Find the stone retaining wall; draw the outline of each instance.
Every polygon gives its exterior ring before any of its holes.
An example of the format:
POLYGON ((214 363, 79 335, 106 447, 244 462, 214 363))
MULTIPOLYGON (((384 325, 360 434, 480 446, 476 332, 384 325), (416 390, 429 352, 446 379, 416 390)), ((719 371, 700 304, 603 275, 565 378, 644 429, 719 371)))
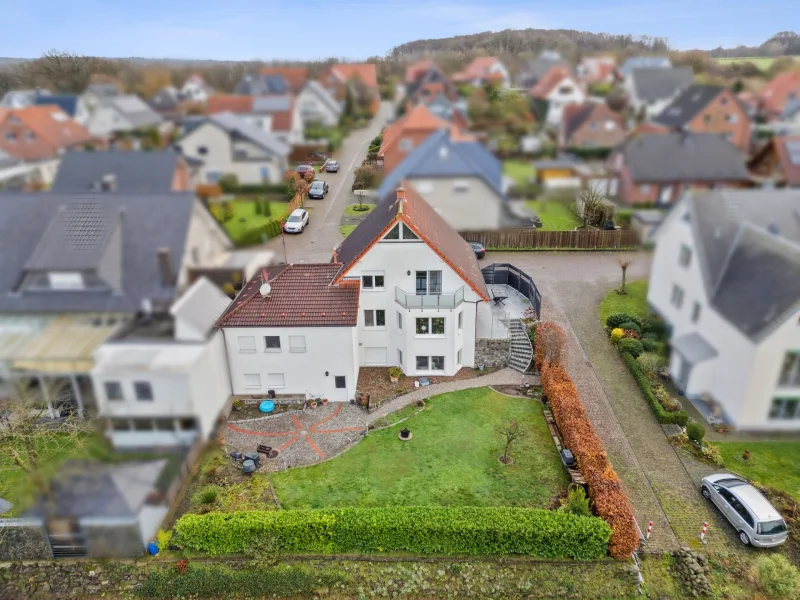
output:
POLYGON ((0 561, 13 560, 37 560, 50 557, 51 553, 46 537, 42 521, 38 519, 1 519, 0 524, 0 561))
POLYGON ((510 349, 510 339, 479 339, 476 340, 475 351, 475 365, 482 363, 488 368, 505 366, 509 363, 510 349))

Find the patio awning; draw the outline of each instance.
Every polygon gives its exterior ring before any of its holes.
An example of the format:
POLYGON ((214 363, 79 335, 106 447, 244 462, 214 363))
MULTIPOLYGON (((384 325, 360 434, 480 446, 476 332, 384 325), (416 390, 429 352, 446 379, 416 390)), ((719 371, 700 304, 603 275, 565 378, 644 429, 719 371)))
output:
POLYGON ((703 337, 698 333, 694 332, 677 338, 672 342, 672 348, 678 352, 689 364, 696 364, 710 359, 715 357, 719 354, 714 347, 703 337))
POLYGON ((11 370, 61 375, 89 373, 94 365, 93 351, 110 337, 119 326, 119 320, 110 320, 108 315, 62 315, 57 317, 8 320, 0 323, 0 360, 6 361, 11 370))

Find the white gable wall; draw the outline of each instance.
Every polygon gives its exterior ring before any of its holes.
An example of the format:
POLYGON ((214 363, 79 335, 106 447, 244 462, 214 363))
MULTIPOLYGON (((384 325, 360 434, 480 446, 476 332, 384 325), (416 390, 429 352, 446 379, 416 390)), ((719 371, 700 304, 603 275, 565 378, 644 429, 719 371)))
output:
POLYGON ((583 103, 587 98, 587 94, 575 79, 571 77, 565 77, 551 90, 547 97, 548 103, 548 108, 546 120, 548 124, 554 127, 559 127, 561 123, 563 110, 565 106, 583 103), (562 88, 569 88, 569 93, 561 93, 562 88))
POLYGON ((332 127, 337 125, 339 120, 339 113, 332 110, 330 106, 321 100, 317 94, 306 86, 297 97, 296 104, 300 118, 307 123, 318 122, 325 126, 332 127))
POLYGON ((476 231, 501 228, 502 200, 480 177, 471 177, 457 178, 447 177, 445 178, 420 178, 411 180, 413 187, 445 220, 455 231, 476 231))
POLYGON ((92 113, 88 120, 87 127, 90 134, 99 137, 103 137, 117 131, 129 131, 134 129, 133 124, 131 123, 113 107, 108 105, 99 105, 92 113))

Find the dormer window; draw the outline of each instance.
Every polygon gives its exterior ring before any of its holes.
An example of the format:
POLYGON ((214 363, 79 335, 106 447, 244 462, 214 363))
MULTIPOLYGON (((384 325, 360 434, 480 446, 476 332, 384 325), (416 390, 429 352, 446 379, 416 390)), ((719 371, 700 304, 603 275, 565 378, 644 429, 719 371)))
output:
POLYGON ((84 283, 82 274, 79 272, 51 272, 47 274, 50 288, 54 290, 80 290, 84 289, 84 283))
POLYGON ((399 141, 398 146, 399 150, 403 152, 410 152, 413 148, 413 141, 409 138, 403 138, 399 141))

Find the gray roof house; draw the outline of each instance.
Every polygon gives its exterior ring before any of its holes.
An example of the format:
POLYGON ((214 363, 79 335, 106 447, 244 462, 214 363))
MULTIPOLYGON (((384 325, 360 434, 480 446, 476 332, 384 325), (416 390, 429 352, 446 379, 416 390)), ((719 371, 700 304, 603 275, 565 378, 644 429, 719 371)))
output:
POLYGON ((800 384, 800 355, 797 351, 797 327, 800 309, 800 190, 727 190, 686 193, 655 232, 656 246, 647 301, 672 325, 671 376, 710 423, 724 421, 741 430, 769 430, 800 431, 800 408, 783 390, 800 384))
POLYGON ((147 101, 150 107, 155 111, 166 118, 172 118, 180 115, 180 105, 182 98, 180 91, 175 86, 167 86, 157 92, 147 101))
POLYGON ((454 141, 446 129, 434 133, 404 158, 401 163, 387 175, 378 191, 378 198, 390 197, 402 181, 408 181, 421 196, 457 231, 497 229, 503 227, 532 225, 531 221, 517 216, 510 206, 503 188, 502 164, 495 156, 478 142, 470 141, 454 141))
POLYGON ((651 118, 662 112, 667 105, 682 91, 691 85, 695 79, 691 67, 677 67, 673 68, 653 67, 634 69, 625 79, 625 84, 632 106, 638 111, 644 110, 647 117, 651 118))
POLYGON ((237 84, 233 93, 240 95, 250 95, 254 96, 271 95, 280 95, 289 93, 290 89, 284 77, 280 75, 270 74, 245 74, 237 84))
POLYGON ((522 67, 516 78, 516 86, 527 89, 533 86, 548 73, 553 66, 562 66, 570 68, 569 64, 558 52, 552 51, 544 51, 534 60, 522 67))
POLYGON ((162 126, 165 122, 164 118, 139 97, 134 95, 120 95, 106 98, 100 101, 92 111, 87 126, 90 133, 95 136, 102 137, 115 133, 162 126))
POLYGON ((18 109, 33 105, 38 97, 51 95, 50 90, 37 88, 28 90, 11 90, 5 93, 0 101, 0 108, 9 109, 18 109))
POLYGON ((627 77, 636 69, 641 69, 668 68, 672 67, 672 63, 668 57, 649 56, 642 56, 638 57, 632 57, 627 59, 620 68, 620 72, 623 77, 627 77))
POLYGON ((342 105, 319 81, 309 80, 297 96, 297 105, 302 119, 305 124, 315 122, 330 127, 338 125, 343 109, 342 105))

